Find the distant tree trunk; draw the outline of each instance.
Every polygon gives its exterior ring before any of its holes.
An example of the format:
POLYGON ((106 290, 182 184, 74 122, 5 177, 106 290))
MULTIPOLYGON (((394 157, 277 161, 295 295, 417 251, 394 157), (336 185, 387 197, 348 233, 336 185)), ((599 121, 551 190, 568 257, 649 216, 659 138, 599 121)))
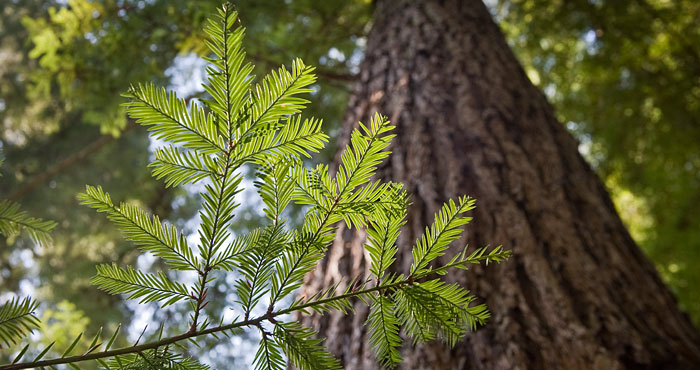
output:
MULTIPOLYGON (((493 314, 489 323, 452 349, 439 342, 414 347, 404 346, 404 369, 662 369, 697 368, 700 364, 700 336, 687 317, 678 310, 674 299, 651 264, 626 231, 602 183, 577 151, 577 143, 557 120, 543 94, 531 84, 484 5, 477 0, 377 0, 374 26, 369 36, 365 59, 350 103, 341 144, 345 144, 356 121, 367 120, 374 111, 385 113, 398 128, 392 156, 380 176, 404 183, 413 197, 404 236, 399 242, 402 255, 395 267, 404 272, 410 263, 409 249, 444 201, 466 193, 477 198, 477 209, 465 235, 470 246, 502 245, 515 253, 507 263, 453 274, 452 278, 485 299, 493 314)), ((326 343, 349 369, 376 369, 363 324, 368 311, 359 304, 353 317, 334 314, 303 319, 328 339, 326 343)), ((304 287, 309 293, 348 277, 367 273, 368 265, 363 248, 364 236, 341 227, 328 255, 304 287)))

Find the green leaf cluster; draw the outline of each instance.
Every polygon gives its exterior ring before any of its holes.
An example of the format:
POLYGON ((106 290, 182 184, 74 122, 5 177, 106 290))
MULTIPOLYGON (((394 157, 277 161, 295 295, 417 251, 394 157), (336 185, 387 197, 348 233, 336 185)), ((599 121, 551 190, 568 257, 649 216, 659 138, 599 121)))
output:
MULTIPOLYGON (((39 303, 28 297, 20 299, 14 297, 0 307, 0 346, 14 344, 17 340, 26 336, 39 327, 40 322, 35 312, 39 303)), ((50 232, 56 226, 56 222, 43 220, 29 216, 26 212, 21 210, 19 204, 4 199, 0 204, 0 233, 8 238, 13 238, 23 231, 36 243, 46 244, 50 242, 50 232)), ((0 151, 0 166, 5 161, 0 151)))
POLYGON ((24 337, 39 327, 39 321, 35 314, 38 303, 30 298, 27 297, 22 299, 14 298, 0 306, 0 345, 4 344, 8 346, 20 338, 24 337))
MULTIPOLYGON (((27 233, 30 238, 36 243, 46 244, 50 242, 50 232, 56 225, 54 221, 43 220, 29 216, 26 212, 20 209, 20 205, 9 200, 2 200, 0 203, 0 233, 8 238, 13 238, 23 231, 27 233)), ((0 151, 0 167, 5 160, 0 151)))
POLYGON ((56 226, 55 222, 48 220, 43 220, 29 216, 26 212, 21 210, 19 204, 8 200, 5 200, 0 203, 0 234, 10 238, 16 236, 21 232, 26 232, 29 237, 36 243, 40 243, 44 244, 50 242, 50 232, 56 226))
POLYGON ((81 361, 96 360, 104 369, 167 368, 199 369, 205 367, 179 354, 184 341, 247 329, 259 332, 261 340, 253 365, 259 369, 285 369, 285 359, 299 369, 340 369, 340 363, 324 347, 314 331, 288 319, 290 313, 334 310, 351 311, 353 298, 371 305, 368 324, 378 361, 389 368, 400 361, 401 329, 416 343, 440 338, 452 346, 469 331, 489 317, 484 305, 472 306, 473 297, 460 285, 444 283, 439 277, 452 268, 466 268, 473 263, 504 260, 510 253, 496 249, 487 254, 483 248, 467 256, 466 249, 442 265, 439 261, 470 219, 462 215, 473 208, 473 200, 465 197, 447 203, 412 249, 413 265, 406 274, 389 273, 395 259, 397 237, 406 217, 407 197, 402 185, 373 179, 378 166, 388 157, 394 127, 379 113, 353 132, 334 175, 325 164, 308 169, 304 160, 322 149, 329 138, 321 130, 321 120, 300 117, 307 100, 299 95, 310 92, 315 80, 313 69, 296 58, 289 69, 283 66, 256 83, 241 44, 245 29, 237 26, 237 14, 230 4, 225 4, 205 27, 210 52, 207 85, 208 99, 190 102, 151 84, 134 85, 125 96, 130 100, 124 104, 130 116, 149 129, 153 137, 165 143, 151 165, 153 176, 164 180, 168 187, 192 183, 201 184, 200 222, 197 241, 189 240, 176 228, 130 203, 115 204, 101 187, 89 186, 78 197, 81 203, 107 215, 141 250, 163 260, 169 269, 153 273, 115 264, 99 264, 93 284, 110 294, 122 294, 141 303, 156 302, 162 307, 187 302, 191 311, 187 331, 171 337, 158 336, 128 347, 111 349, 116 332, 104 347, 99 332, 83 354, 70 354, 83 339, 80 334, 59 358, 41 360, 49 347, 35 360, 0 368, 13 369, 68 364, 76 369, 81 361), (339 223, 368 230, 368 248, 373 276, 348 282, 344 291, 337 284, 307 298, 285 302, 323 258, 339 223), (256 186, 269 224, 244 235, 230 229, 240 203, 244 165, 256 169, 256 186), (229 306, 239 316, 228 322, 206 307, 217 295, 209 292, 215 280, 223 277, 214 270, 238 277, 232 288, 238 299, 229 306), (285 209, 293 203, 308 206, 303 223, 294 229, 285 218, 285 209))

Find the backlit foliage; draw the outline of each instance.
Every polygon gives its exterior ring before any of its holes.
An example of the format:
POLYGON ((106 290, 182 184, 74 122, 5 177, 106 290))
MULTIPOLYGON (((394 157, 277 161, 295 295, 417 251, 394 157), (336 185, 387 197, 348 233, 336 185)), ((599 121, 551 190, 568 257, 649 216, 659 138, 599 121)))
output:
MULTIPOLYGON (((472 305, 473 298, 462 286, 444 283, 440 278, 452 268, 465 269, 472 264, 506 259, 509 253, 496 248, 487 253, 485 248, 469 253, 464 250, 442 265, 436 261, 448 252, 448 246, 459 237, 469 218, 464 216, 475 204, 468 196, 447 203, 413 248, 413 266, 405 273, 389 273, 397 251, 396 244, 400 226, 404 224, 408 199, 400 184, 372 180, 378 165, 388 157, 393 127, 386 118, 378 114, 354 132, 334 174, 326 164, 307 169, 304 160, 324 147, 329 137, 321 131, 321 121, 299 115, 307 102, 300 94, 309 93, 314 82, 313 68, 296 59, 289 69, 281 67, 256 83, 241 43, 245 30, 237 25, 237 13, 227 3, 205 27, 210 51, 207 91, 211 99, 195 102, 182 100, 176 94, 150 84, 134 85, 126 95, 128 114, 151 131, 153 137, 165 143, 151 164, 153 175, 172 187, 190 183, 201 184, 200 226, 196 242, 187 239, 180 231, 134 205, 114 202, 100 186, 90 186, 78 197, 81 203, 107 215, 141 250, 163 260, 169 269, 155 274, 116 264, 99 265, 93 282, 99 289, 143 302, 158 302, 160 306, 189 305, 189 330, 175 336, 165 337, 162 329, 157 335, 132 346, 113 349, 115 334, 105 341, 98 332, 83 353, 73 353, 77 344, 88 339, 77 336, 59 358, 45 359, 46 350, 30 362, 21 362, 22 352, 13 363, 0 369, 15 369, 69 364, 76 369, 84 361, 97 361, 104 369, 203 369, 208 367, 183 354, 180 342, 206 336, 231 335, 244 330, 258 331, 261 340, 253 364, 256 369, 286 369, 287 362, 300 369, 335 369, 342 365, 327 351, 314 331, 290 320, 292 313, 325 312, 331 310, 351 311, 353 300, 360 299, 371 307, 367 323, 379 363, 390 368, 400 362, 401 328, 416 343, 440 338, 451 346, 489 317, 484 305, 472 305), (344 290, 337 284, 311 296, 288 300, 324 256, 341 221, 354 228, 367 228, 372 276, 346 281, 344 290), (255 183, 269 223, 244 235, 229 228, 240 204, 237 196, 243 189, 243 166, 250 166, 258 172, 255 183), (208 292, 215 279, 222 277, 213 271, 234 275, 238 280, 232 287, 238 300, 229 306, 239 316, 226 321, 206 308, 215 295, 208 292), (285 209, 293 203, 307 206, 303 225, 293 229, 285 218, 285 209)), ((16 316, 27 310, 11 309, 16 316)))

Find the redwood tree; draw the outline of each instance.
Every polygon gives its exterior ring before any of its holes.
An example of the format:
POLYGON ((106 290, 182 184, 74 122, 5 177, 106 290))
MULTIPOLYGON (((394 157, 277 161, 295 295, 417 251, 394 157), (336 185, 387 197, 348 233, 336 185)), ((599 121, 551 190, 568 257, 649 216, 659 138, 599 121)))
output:
MULTIPOLYGON (((479 199, 464 240, 471 246, 502 244, 515 253, 509 261, 498 266, 456 274, 452 276, 484 299, 493 313, 490 322, 452 349, 439 342, 403 348, 404 369, 495 369, 560 368, 564 369, 691 368, 700 364, 700 335, 683 313, 653 267, 626 231, 602 183, 578 152, 578 144, 555 117, 544 95, 531 84, 484 5, 478 0, 376 0, 374 27, 369 34, 365 59, 346 114, 343 139, 346 143, 356 121, 368 119, 375 111, 387 114, 398 129, 392 155, 382 170, 382 177, 405 183, 414 200, 399 248, 406 253, 444 201, 466 193, 479 199)), ((328 338, 326 343, 351 370, 376 368, 363 324, 368 313, 361 303, 351 319, 340 314, 304 318, 328 338)), ((304 288, 311 293, 347 277, 367 273, 368 266, 363 244, 365 236, 341 227, 332 248, 304 288)), ((406 270, 410 253, 395 265, 406 270)))

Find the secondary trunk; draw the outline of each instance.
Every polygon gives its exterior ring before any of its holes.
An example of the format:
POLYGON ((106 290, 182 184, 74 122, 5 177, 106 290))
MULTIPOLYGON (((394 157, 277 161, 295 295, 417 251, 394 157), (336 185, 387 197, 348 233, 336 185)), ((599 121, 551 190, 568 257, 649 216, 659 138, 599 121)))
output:
MULTIPOLYGON (((470 246, 502 245, 515 253, 508 262, 451 276, 485 300, 493 314, 489 323, 452 349, 439 342, 404 348, 404 369, 551 369, 690 368, 700 365, 700 337, 686 316, 677 310, 675 301, 651 264, 626 231, 599 179, 577 151, 577 143, 557 120, 543 94, 531 84, 481 1, 377 0, 374 26, 369 36, 366 54, 345 122, 343 145, 357 120, 366 120, 376 111, 386 114, 398 128, 392 156, 381 172, 382 177, 404 183, 413 197, 399 252, 404 251, 395 268, 407 272, 410 246, 444 201, 466 193, 477 198, 477 209, 465 235, 470 246)), ((360 304, 354 316, 333 315, 305 317, 306 324, 316 328, 348 369, 376 369, 363 324, 368 311, 360 304)), ((305 292, 313 292, 348 277, 367 273, 367 261, 363 247, 364 237, 341 227, 327 256, 305 286, 305 292)))

